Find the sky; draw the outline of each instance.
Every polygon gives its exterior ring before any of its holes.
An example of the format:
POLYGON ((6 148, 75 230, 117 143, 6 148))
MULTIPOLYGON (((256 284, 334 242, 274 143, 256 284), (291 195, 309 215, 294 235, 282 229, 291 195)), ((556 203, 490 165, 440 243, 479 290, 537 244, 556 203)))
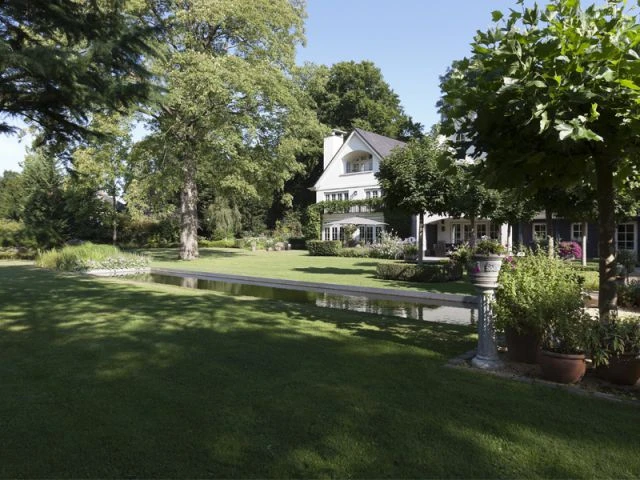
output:
MULTIPOLYGON (((343 61, 373 61, 381 70, 386 81, 398 95, 406 113, 427 129, 438 121, 436 103, 440 95, 439 78, 453 61, 469 55, 471 42, 476 31, 487 29, 491 24, 491 11, 498 10, 505 12, 510 8, 516 8, 516 0, 307 0, 306 46, 298 49, 298 63, 310 62, 329 65, 343 61)), ((25 148, 30 142, 28 137, 20 142, 17 136, 0 135, 0 173, 6 170, 20 170, 19 163, 24 158, 25 148)))

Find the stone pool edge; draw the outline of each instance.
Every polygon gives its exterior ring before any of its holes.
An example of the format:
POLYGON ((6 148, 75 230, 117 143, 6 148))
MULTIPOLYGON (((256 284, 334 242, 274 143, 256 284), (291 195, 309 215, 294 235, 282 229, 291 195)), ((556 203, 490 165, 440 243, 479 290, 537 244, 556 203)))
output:
POLYGON ((316 282, 297 281, 282 279, 205 272, 162 268, 150 268, 150 274, 173 275, 185 277, 193 277, 204 280, 223 281, 231 283, 239 283, 276 288, 285 288, 297 290, 308 290, 327 293, 335 293, 345 295, 366 295, 373 298, 410 300, 418 302, 438 301, 457 305, 472 306, 477 306, 478 301, 476 296, 470 295, 424 292, 373 287, 362 287, 316 282))

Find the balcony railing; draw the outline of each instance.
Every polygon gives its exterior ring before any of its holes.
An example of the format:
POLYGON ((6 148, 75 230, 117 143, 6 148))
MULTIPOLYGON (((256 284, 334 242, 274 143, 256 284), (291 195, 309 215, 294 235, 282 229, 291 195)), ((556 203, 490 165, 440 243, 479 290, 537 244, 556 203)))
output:
POLYGON ((370 198, 372 199, 356 200, 328 201, 320 202, 316 204, 320 209, 321 207, 324 214, 340 213, 366 213, 383 212, 384 204, 381 198, 370 198))

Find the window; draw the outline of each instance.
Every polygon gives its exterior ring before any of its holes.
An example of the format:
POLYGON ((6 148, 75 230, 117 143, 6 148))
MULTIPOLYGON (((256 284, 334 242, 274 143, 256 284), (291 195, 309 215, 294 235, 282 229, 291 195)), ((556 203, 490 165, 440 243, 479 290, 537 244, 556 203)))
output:
POLYGON ((490 226, 490 238, 495 240, 499 239, 500 235, 500 227, 501 226, 496 223, 491 223, 490 226))
POLYGON ((345 192, 337 192, 325 193, 325 201, 337 201, 348 200, 349 196, 348 191, 343 191, 345 192))
POLYGON ((378 198, 380 194, 380 191, 378 190, 366 190, 365 195, 367 199, 374 198, 378 198))
POLYGON ((583 224, 581 223, 572 223, 571 226, 571 238, 573 241, 577 241, 581 242, 584 234, 583 231, 583 224))
POLYGON ((533 234, 534 240, 543 240, 547 238, 547 228, 546 223, 534 223, 533 226, 533 234))
POLYGON ((452 225, 453 241, 454 244, 458 244, 469 241, 470 235, 470 225, 465 224, 456 223, 452 225))
POLYGON ((486 237, 487 235, 487 224, 477 224, 476 227, 476 238, 478 239, 482 239, 482 237, 486 237))
POLYGON ((332 227, 331 230, 331 240, 339 240, 339 227, 332 227))
POLYGON ((372 226, 361 226, 359 227, 360 237, 360 241, 366 243, 373 243, 374 239, 373 235, 374 231, 372 226))
POLYGON ((353 156, 347 160, 345 168, 346 173, 357 173, 368 172, 373 170, 373 159, 371 154, 367 153, 361 153, 353 156))
POLYGON ((635 229, 633 223, 627 223, 623 224, 619 224, 617 227, 616 238, 616 242, 618 250, 636 250, 635 243, 635 229))
POLYGON ((323 240, 330 240, 330 229, 329 227, 325 227, 324 229, 324 233, 323 240))

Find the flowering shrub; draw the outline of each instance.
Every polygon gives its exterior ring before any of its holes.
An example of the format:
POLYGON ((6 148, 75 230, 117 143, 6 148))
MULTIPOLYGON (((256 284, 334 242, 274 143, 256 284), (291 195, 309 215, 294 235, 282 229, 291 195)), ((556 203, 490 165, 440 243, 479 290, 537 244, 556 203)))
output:
POLYGON ((387 259, 398 259, 402 258, 404 253, 403 248, 403 241, 392 232, 388 232, 382 231, 379 243, 373 244, 370 248, 370 258, 387 259))
POLYGON ((484 237, 481 241, 476 244, 473 254, 480 255, 496 255, 503 254, 506 249, 501 243, 496 240, 489 239, 484 237))
POLYGON ((566 260, 577 259, 581 258, 583 253, 581 246, 576 242, 572 241, 570 242, 560 242, 558 246, 558 254, 561 259, 566 260))

